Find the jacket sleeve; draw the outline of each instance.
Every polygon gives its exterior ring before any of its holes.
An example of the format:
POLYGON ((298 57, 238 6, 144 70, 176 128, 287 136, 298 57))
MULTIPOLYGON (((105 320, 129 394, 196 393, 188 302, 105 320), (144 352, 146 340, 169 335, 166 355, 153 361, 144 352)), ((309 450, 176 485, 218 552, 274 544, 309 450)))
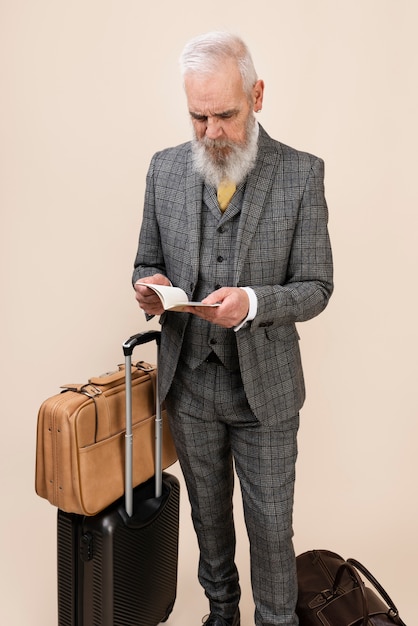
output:
POLYGON ((333 265, 331 248, 328 230, 328 211, 324 191, 324 162, 320 159, 315 157, 308 174, 300 200, 298 213, 294 229, 287 268, 286 278, 283 284, 263 286, 251 285, 257 295, 258 305, 257 314, 251 325, 251 330, 255 331, 260 327, 272 327, 309 320, 325 309, 333 290, 333 265))
POLYGON ((136 257, 134 263, 134 269, 132 279, 133 284, 139 279, 147 276, 151 276, 157 273, 166 275, 166 271, 160 238, 159 227, 155 212, 154 177, 154 168, 158 154, 152 158, 146 178, 146 185, 143 216, 139 237, 138 247, 136 257))

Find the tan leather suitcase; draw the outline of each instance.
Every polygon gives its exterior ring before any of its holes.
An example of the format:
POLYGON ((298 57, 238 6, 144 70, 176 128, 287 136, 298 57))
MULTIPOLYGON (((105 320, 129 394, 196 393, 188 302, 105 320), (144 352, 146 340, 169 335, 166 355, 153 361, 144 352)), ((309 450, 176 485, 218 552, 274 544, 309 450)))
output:
MULTIPOLYGON (((93 516, 123 495, 125 478, 125 365, 119 365, 117 371, 93 378, 83 385, 65 385, 62 392, 46 400, 40 408, 38 416, 35 489, 38 495, 63 511, 93 516)), ((132 423, 133 487, 139 485, 154 475, 155 459, 155 447, 156 367, 140 361, 132 366, 132 423)), ((166 469, 176 461, 177 457, 166 419, 163 419, 162 469, 166 469)))

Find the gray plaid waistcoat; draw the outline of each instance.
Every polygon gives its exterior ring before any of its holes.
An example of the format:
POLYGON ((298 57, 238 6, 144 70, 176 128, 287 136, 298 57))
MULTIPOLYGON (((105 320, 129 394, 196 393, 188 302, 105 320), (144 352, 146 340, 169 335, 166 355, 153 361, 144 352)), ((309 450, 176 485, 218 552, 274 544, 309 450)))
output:
MULTIPOLYGON (((235 244, 239 223, 241 206, 243 194, 243 186, 239 187, 226 212, 222 215, 219 209, 215 189, 205 186, 203 195, 199 279, 193 295, 193 300, 200 300, 219 287, 232 285, 235 244)), ((213 325, 191 314, 187 327, 181 355, 186 364, 193 369, 200 365, 213 350, 228 369, 235 371, 238 367, 238 356, 235 333, 232 329, 224 329, 219 326, 213 325)))

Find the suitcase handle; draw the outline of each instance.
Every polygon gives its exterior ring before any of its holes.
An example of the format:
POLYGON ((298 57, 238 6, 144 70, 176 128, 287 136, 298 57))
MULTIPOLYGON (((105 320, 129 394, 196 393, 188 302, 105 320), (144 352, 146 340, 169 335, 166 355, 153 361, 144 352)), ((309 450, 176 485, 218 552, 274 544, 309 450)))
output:
POLYGON ((126 341, 123 344, 123 351, 125 356, 132 355, 133 351, 136 346, 144 344, 154 340, 157 342, 157 345, 159 348, 161 336, 161 331, 146 331, 148 332, 139 333, 132 336, 126 341))
MULTIPOLYGON (((158 331, 147 331, 132 336, 122 344, 123 350, 125 357, 125 376, 126 398, 126 423, 125 446, 125 505, 126 513, 130 518, 133 514, 133 445, 132 422, 132 377, 131 362, 132 353, 135 347, 155 340, 157 344, 157 350, 159 351, 161 333, 158 331)), ((159 396, 158 371, 157 366, 156 379, 156 408, 155 431, 155 498, 161 497, 162 492, 162 417, 161 406, 159 396)))

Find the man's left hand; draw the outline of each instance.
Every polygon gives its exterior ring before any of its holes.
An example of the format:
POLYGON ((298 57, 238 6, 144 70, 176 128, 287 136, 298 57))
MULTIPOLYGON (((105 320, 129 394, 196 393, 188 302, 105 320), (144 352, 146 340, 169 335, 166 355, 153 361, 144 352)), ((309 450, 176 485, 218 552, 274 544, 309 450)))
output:
POLYGON ((238 325, 245 319, 248 314, 249 308, 249 297, 245 290, 237 287, 223 287, 213 292, 202 301, 204 304, 212 304, 219 303, 220 307, 185 307, 184 311, 195 315, 210 322, 226 328, 232 328, 238 325))

